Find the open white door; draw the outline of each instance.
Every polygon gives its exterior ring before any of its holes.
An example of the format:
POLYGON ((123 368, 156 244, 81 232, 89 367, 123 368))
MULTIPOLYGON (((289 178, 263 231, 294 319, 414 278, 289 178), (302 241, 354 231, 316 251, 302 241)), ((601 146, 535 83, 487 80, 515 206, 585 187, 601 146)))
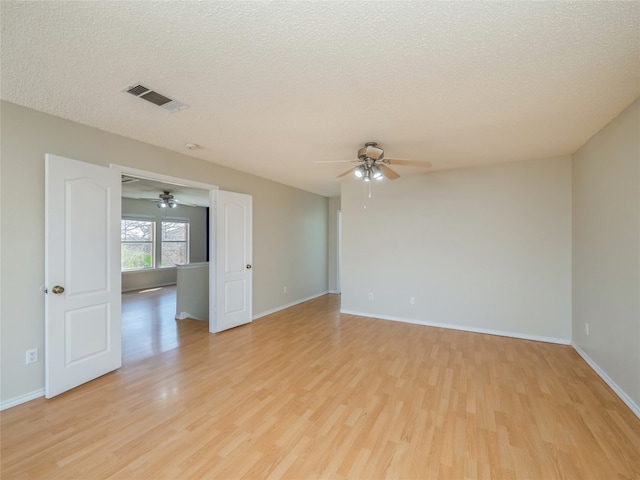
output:
POLYGON ((216 254, 215 258, 216 270, 216 320, 211 331, 218 332, 251 322, 252 314, 252 197, 248 195, 218 190, 216 202, 216 254))
POLYGON ((45 350, 46 366, 45 396, 50 398, 120 367, 121 363, 121 305, 120 248, 121 182, 119 173, 112 169, 47 154, 45 160, 46 167, 45 222, 45 275, 46 289, 45 350))

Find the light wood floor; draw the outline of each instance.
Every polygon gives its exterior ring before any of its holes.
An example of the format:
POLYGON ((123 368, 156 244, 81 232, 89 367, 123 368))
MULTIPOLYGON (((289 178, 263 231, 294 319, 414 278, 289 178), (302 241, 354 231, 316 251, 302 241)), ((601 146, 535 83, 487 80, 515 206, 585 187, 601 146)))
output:
POLYGON ((176 348, 180 345, 180 337, 177 329, 179 322, 175 322, 176 308, 176 285, 122 293, 122 346, 123 364, 126 365, 158 354, 176 348))
POLYGON ((119 370, 50 400, 39 399, 2 412, 2 478, 151 479, 317 478, 500 479, 593 479, 640 478, 640 422, 570 347, 412 325, 338 314, 339 296, 327 295, 217 335, 208 334, 206 323, 189 320, 176 323, 177 347, 126 364, 119 370))

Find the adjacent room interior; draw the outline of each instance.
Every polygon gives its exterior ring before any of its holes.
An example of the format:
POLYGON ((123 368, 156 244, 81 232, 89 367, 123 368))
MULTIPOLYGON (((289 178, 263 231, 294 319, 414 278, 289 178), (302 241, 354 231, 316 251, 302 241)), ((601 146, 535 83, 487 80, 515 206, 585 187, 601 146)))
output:
POLYGON ((122 352, 124 364, 145 356, 149 356, 178 346, 175 318, 209 322, 208 270, 209 266, 209 191, 151 180, 129 175, 122 175, 122 231, 121 242, 122 288, 122 352), (178 268, 180 264, 181 277, 196 275, 197 279, 193 285, 182 280, 181 311, 177 310, 177 298, 178 268))

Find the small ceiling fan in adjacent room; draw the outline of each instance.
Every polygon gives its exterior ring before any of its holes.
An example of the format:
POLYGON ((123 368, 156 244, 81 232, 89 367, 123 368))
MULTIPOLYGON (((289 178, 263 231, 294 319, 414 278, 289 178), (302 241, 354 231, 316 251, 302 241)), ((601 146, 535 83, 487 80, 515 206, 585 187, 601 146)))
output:
POLYGON ((173 194, 169 191, 162 191, 164 192, 158 195, 158 199, 148 198, 147 200, 155 201, 158 208, 175 208, 179 205, 191 207, 197 207, 198 205, 192 203, 188 203, 182 200, 176 199, 173 194))
POLYGON ((169 191, 165 191, 159 195, 159 199, 157 203, 158 208, 177 208, 177 203, 173 195, 169 191))
POLYGON ((122 197, 135 200, 143 200, 153 202, 160 208, 165 209, 177 208, 174 205, 192 207, 208 207, 210 202, 210 192, 204 189, 189 187, 183 185, 171 183, 145 178, 128 175, 122 175, 122 197))
POLYGON ((385 178, 392 180, 399 178, 399 174, 389 167, 389 165, 422 167, 427 168, 431 167, 431 163, 427 161, 420 161, 401 159, 386 158, 383 149, 379 147, 376 142, 367 142, 357 153, 357 159, 352 160, 322 161, 318 161, 314 163, 343 163, 354 162, 359 164, 340 174, 336 178, 344 177, 352 173, 357 177, 362 179, 366 182, 373 180, 381 180, 385 178))

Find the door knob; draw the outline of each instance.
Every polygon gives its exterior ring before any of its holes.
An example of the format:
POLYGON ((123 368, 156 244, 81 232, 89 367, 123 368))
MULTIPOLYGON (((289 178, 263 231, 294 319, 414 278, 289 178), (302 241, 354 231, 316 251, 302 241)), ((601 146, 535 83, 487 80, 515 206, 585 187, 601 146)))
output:
POLYGON ((52 288, 52 293, 57 294, 62 294, 64 291, 64 287, 57 285, 52 288))
POLYGON ((251 264, 247 264, 246 267, 247 269, 251 269, 252 267, 252 265, 251 264))

